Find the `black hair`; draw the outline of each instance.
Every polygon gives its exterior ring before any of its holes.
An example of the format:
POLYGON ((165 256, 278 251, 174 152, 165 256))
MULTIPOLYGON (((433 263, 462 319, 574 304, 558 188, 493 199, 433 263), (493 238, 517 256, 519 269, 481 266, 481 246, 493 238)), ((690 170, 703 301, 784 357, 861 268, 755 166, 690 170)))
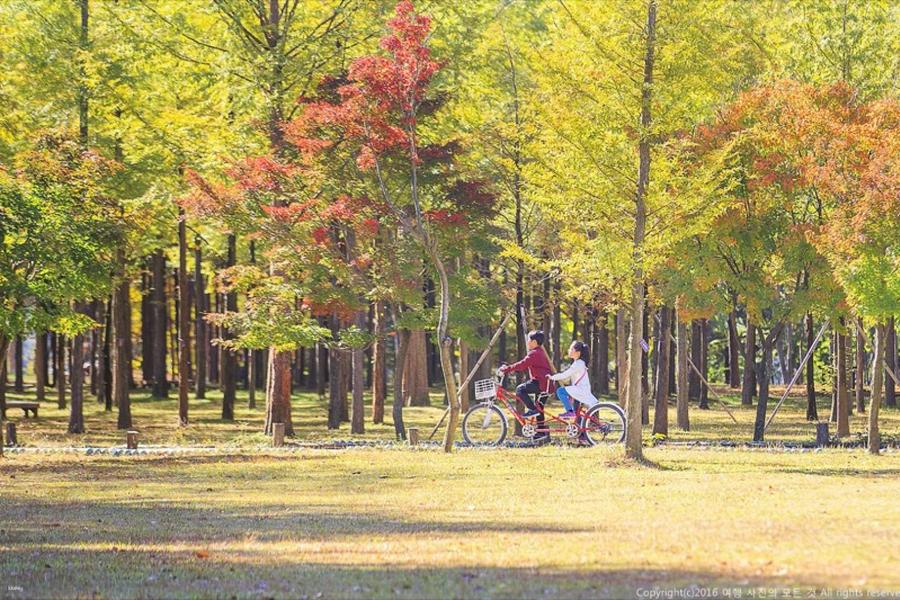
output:
POLYGON ((538 346, 542 346, 545 339, 545 335, 543 331, 539 330, 533 330, 528 333, 528 339, 537 342, 538 346))
POLYGON ((586 363, 586 366, 589 362, 589 346, 585 342, 579 341, 573 341, 571 346, 580 354, 579 358, 586 363))

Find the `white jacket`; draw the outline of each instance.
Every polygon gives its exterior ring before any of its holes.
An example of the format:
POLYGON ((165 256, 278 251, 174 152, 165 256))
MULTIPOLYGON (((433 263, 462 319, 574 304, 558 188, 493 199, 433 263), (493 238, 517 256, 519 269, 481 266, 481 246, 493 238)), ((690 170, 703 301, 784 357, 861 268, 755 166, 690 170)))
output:
POLYGON ((568 380, 570 385, 563 387, 570 396, 590 408, 600 402, 592 393, 587 368, 584 362, 580 358, 575 360, 566 370, 550 376, 550 379, 557 381, 568 380))

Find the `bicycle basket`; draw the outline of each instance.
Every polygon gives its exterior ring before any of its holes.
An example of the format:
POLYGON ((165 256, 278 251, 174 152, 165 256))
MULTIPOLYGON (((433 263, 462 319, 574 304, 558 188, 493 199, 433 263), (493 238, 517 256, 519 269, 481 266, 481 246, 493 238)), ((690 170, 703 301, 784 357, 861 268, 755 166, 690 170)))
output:
POLYGON ((474 387, 475 399, 482 400, 494 398, 496 393, 496 382, 492 379, 485 379, 483 380, 479 380, 474 383, 474 387))

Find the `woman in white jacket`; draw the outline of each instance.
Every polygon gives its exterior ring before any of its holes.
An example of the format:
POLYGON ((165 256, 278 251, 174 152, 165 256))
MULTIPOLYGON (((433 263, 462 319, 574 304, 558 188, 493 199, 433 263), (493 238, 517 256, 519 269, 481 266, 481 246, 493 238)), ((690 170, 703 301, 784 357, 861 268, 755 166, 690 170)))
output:
POLYGON ((580 341, 574 341, 569 348, 568 355, 574 362, 564 371, 548 376, 553 381, 568 381, 569 385, 557 389, 556 394, 565 407, 566 412, 560 415, 561 418, 571 418, 575 416, 572 400, 576 400, 589 408, 600 402, 592 393, 586 364, 589 359, 589 350, 586 344, 580 341))

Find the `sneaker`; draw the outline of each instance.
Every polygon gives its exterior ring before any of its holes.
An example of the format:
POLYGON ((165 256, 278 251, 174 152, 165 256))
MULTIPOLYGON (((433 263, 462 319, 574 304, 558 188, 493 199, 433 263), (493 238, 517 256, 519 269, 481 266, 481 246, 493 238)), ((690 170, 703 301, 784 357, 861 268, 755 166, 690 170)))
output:
POLYGON ((528 418, 535 417, 541 414, 539 411, 535 410, 529 410, 523 414, 523 418, 528 418))
POLYGON ((576 413, 573 411, 567 411, 559 415, 559 418, 565 419, 572 418, 576 417, 576 413))
POLYGON ((551 439, 549 433, 540 433, 532 438, 532 443, 535 445, 542 445, 550 443, 551 439))

